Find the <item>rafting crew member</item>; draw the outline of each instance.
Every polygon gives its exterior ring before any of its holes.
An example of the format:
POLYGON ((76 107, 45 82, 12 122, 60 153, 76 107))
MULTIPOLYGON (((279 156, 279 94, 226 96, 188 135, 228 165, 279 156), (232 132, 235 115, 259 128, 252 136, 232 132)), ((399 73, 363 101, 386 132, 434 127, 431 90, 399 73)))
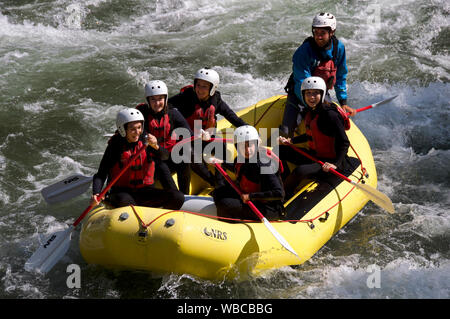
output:
MULTIPOLYGON (((177 108, 187 121, 195 136, 202 138, 203 148, 210 139, 212 130, 216 128, 217 120, 217 115, 221 115, 236 127, 248 124, 238 117, 234 111, 222 100, 220 92, 217 90, 220 80, 219 75, 215 70, 207 68, 202 68, 195 73, 194 80, 194 84, 183 87, 177 95, 170 97, 168 101, 170 108, 177 108), (201 121, 201 128, 199 131, 195 126, 195 121, 201 121)), ((191 166, 194 172, 211 185, 214 185, 214 176, 203 162, 197 163, 193 160, 191 166)))
POLYGON ((301 88, 302 97, 311 110, 305 116, 306 133, 302 135, 291 138, 279 137, 279 150, 280 158, 283 162, 284 172, 283 176, 286 195, 286 200, 293 196, 296 188, 303 178, 322 172, 328 172, 330 168, 337 170, 342 172, 347 169, 354 169, 348 160, 347 154, 350 143, 347 135, 345 131, 347 123, 335 105, 332 105, 325 101, 325 96, 327 88, 323 79, 319 77, 310 77, 303 80, 301 88), (303 143, 308 142, 309 150, 304 150, 324 162, 323 166, 311 160, 300 154, 287 145, 292 144, 303 143), (299 165, 289 174, 289 168, 286 161, 299 165))
MULTIPOLYGON (((250 200, 268 220, 273 220, 280 219, 284 212, 284 208, 282 202, 284 198, 284 192, 279 172, 281 167, 278 157, 269 150, 260 146, 260 138, 258 132, 253 126, 245 125, 236 129, 234 133, 234 141, 238 154, 233 163, 223 163, 223 167, 235 172, 236 179, 236 183, 242 192, 241 196, 234 190, 217 169, 215 175, 217 184, 213 196, 217 209, 218 216, 225 217, 248 220, 260 220, 247 204, 250 200)), ((218 163, 222 163, 222 160, 212 157, 208 162, 211 164, 218 163)))
POLYGON ((124 173, 111 188, 108 199, 111 204, 116 207, 121 207, 131 205, 136 205, 154 207, 161 207, 169 209, 178 209, 184 204, 184 195, 180 191, 172 189, 158 189, 154 187, 155 179, 155 161, 168 159, 169 153, 165 148, 159 147, 156 136, 149 134, 144 136, 144 118, 141 111, 131 108, 120 111, 117 115, 116 123, 119 134, 114 134, 109 141, 100 164, 98 171, 93 178, 93 194, 91 199, 94 204, 98 205, 102 198, 98 198, 106 179, 113 180, 133 156, 148 142, 148 146, 146 149, 124 173))
MULTIPOLYGON (((280 127, 280 134, 286 137, 292 137, 295 129, 308 110, 308 108, 301 94, 301 86, 304 79, 313 76, 317 76, 322 77, 327 85, 328 90, 334 89, 339 103, 344 110, 350 113, 350 116, 355 116, 357 111, 347 105, 347 93, 346 80, 348 71, 346 63, 346 54, 344 44, 336 38, 335 34, 336 28, 336 19, 331 13, 319 13, 313 18, 312 27, 312 36, 308 37, 295 52, 292 59, 293 65, 293 71, 285 88, 288 95, 284 112, 282 124, 280 127)), ((328 92, 325 98, 328 102, 332 102, 328 92)))
MULTIPOLYGON (((136 108, 141 111, 145 119, 144 130, 157 138, 159 146, 165 149, 170 153, 175 144, 178 142, 177 137, 174 133, 175 128, 183 128, 187 130, 192 137, 192 132, 188 124, 183 116, 176 108, 168 109, 168 89, 165 83, 159 80, 155 80, 145 84, 145 98, 147 103, 140 103, 136 108)), ((167 159, 156 162, 156 171, 158 174, 159 180, 164 188, 169 189, 177 189, 185 194, 189 194, 191 174, 190 163, 183 162, 175 163, 172 159, 172 155, 167 159), (177 174, 178 188, 177 187, 171 175, 174 170, 177 174)))

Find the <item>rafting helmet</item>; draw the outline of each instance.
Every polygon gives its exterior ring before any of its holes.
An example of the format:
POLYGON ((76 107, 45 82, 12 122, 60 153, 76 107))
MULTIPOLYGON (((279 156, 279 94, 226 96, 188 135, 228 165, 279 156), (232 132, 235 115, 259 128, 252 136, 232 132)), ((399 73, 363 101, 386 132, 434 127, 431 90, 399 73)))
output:
POLYGON ((255 127, 248 125, 244 125, 239 127, 234 131, 234 143, 236 144, 241 143, 247 141, 252 141, 254 140, 259 141, 260 139, 259 134, 255 127))
POLYGON ((219 75, 215 70, 211 69, 205 67, 197 71, 194 78, 194 83, 196 79, 200 79, 208 82, 212 84, 212 86, 210 90, 210 96, 213 96, 219 84, 220 79, 219 75))
POLYGON ((116 125, 119 132, 122 137, 126 137, 126 130, 125 126, 126 124, 131 122, 140 121, 144 122, 144 118, 142 114, 139 110, 132 108, 128 108, 121 111, 117 114, 116 121, 116 125))
POLYGON ((168 96, 168 89, 166 85, 163 81, 158 80, 154 80, 149 82, 145 85, 145 99, 147 100, 149 96, 162 95, 166 95, 165 104, 165 106, 167 106, 168 96))
POLYGON ((322 91, 321 96, 321 101, 323 104, 327 88, 325 82, 321 77, 313 76, 314 77, 309 77, 303 80, 301 87, 301 91, 303 99, 304 99, 304 91, 307 90, 318 90, 322 91))
POLYGON ((313 28, 330 28, 332 32, 336 30, 336 23, 337 25, 336 18, 330 13, 319 13, 313 18, 312 27, 313 28))

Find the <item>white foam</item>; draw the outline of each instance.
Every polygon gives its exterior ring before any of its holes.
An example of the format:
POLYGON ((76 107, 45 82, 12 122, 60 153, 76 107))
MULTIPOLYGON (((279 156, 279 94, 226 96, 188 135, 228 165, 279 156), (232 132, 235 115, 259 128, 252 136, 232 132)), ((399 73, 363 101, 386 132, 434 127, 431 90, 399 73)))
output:
POLYGON ((45 298, 45 294, 41 291, 37 285, 42 285, 42 283, 38 281, 30 282, 30 278, 26 278, 28 274, 23 274, 22 272, 12 271, 12 268, 10 264, 2 263, 0 265, 1 269, 6 269, 5 273, 2 279, 4 290, 8 294, 21 296, 21 298, 34 299, 41 299, 45 298))
POLYGON ((52 100, 48 100, 46 101, 39 101, 32 103, 25 103, 23 106, 23 108, 25 112, 36 113, 43 113, 48 111, 47 108, 49 106, 54 106, 54 101, 52 100))
POLYGON ((363 266, 359 265, 359 259, 353 255, 346 258, 339 258, 339 266, 325 266, 321 268, 315 268, 303 274, 300 269, 297 274, 289 275, 296 281, 311 281, 307 287, 293 290, 289 298, 375 298, 387 299, 408 298, 448 298, 450 283, 447 279, 450 268, 449 262, 445 261, 437 265, 431 262, 424 266, 411 259, 397 258, 384 267, 375 264, 363 266), (375 274, 379 274, 379 283, 374 278, 375 274))

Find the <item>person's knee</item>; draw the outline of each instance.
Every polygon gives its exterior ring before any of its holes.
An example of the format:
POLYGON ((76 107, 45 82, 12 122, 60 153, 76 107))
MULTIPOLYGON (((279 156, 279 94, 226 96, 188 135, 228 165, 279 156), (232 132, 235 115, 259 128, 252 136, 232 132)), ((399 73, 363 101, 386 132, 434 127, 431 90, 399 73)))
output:
POLYGON ((172 209, 180 209, 183 204, 185 199, 184 195, 181 191, 175 190, 172 190, 168 191, 169 198, 168 199, 167 208, 172 209))
POLYGON ((218 215, 224 217, 228 217, 233 218, 238 217, 240 212, 241 212, 243 204, 239 199, 231 198, 223 198, 215 200, 218 215))
POLYGON ((123 193, 114 193, 110 195, 109 200, 112 206, 116 207, 116 208, 128 206, 132 205, 136 205, 136 201, 135 200, 130 194, 121 192, 123 193))

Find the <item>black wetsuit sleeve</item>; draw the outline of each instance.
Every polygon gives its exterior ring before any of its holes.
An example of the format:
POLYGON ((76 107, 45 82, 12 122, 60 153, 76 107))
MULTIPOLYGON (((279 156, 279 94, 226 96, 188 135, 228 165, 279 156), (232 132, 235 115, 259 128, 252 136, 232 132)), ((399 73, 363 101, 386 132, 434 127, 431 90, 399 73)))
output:
POLYGON ((117 159, 114 158, 114 146, 111 144, 109 144, 106 149, 100 163, 99 168, 97 172, 93 177, 93 184, 92 182, 93 190, 93 194, 99 194, 102 190, 104 184, 117 159))
POLYGON ((261 192, 256 192, 249 194, 251 200, 262 200, 269 201, 278 200, 282 200, 284 196, 284 192, 279 177, 275 174, 261 174, 261 188, 265 188, 260 191, 261 192))
POLYGON ((216 113, 222 115, 226 119, 233 125, 236 127, 246 125, 248 124, 236 115, 236 114, 219 96, 218 100, 216 113))
POLYGON ((190 127, 185 118, 180 112, 177 108, 174 108, 169 110, 169 115, 173 123, 174 129, 179 128, 184 128, 188 130, 191 136, 193 135, 193 133, 190 127))
POLYGON ((186 91, 182 92, 179 93, 173 96, 168 99, 168 105, 169 109, 177 109, 181 115, 185 118, 189 118, 195 110, 194 95, 192 94, 196 94, 191 90, 187 89, 186 91))
POLYGON ((183 104, 184 99, 182 95, 182 93, 179 93, 173 96, 168 99, 168 104, 169 109, 172 109, 177 108, 179 111, 181 106, 182 107, 184 103, 183 104))
POLYGON ((146 151, 149 156, 153 155, 153 157, 164 161, 169 159, 170 154, 168 150, 163 147, 160 146, 157 150, 150 146, 148 146, 146 151))
POLYGON ((293 144, 297 144, 306 142, 307 140, 308 142, 308 135, 304 134, 298 136, 294 136, 291 140, 293 144))

